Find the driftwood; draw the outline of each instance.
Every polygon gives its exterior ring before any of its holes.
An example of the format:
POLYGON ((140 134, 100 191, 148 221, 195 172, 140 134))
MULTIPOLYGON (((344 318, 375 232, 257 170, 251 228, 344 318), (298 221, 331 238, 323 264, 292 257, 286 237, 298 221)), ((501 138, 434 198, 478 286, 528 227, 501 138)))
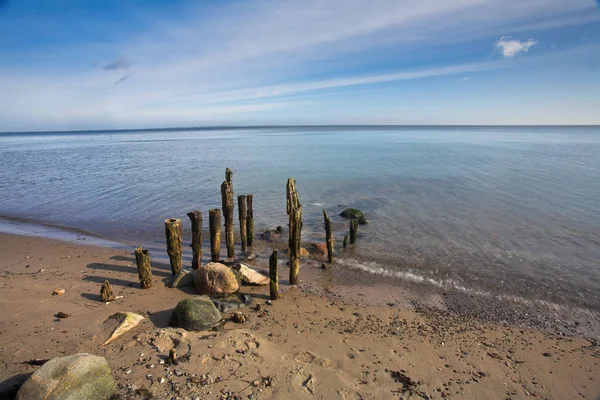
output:
POLYGON ((239 195, 238 198, 238 212, 240 227, 241 249, 242 251, 246 251, 247 247, 247 202, 246 195, 239 195))
POLYGON ((253 204, 253 195, 251 194, 246 195, 247 209, 246 227, 247 235, 246 233, 247 239, 247 245, 251 247, 253 245, 254 233, 254 227, 253 204))
POLYGON ((139 277, 140 283, 142 288, 145 289, 152 287, 152 275, 151 268, 149 251, 141 247, 135 248, 135 254, 139 277))
POLYGON ((170 263, 173 277, 182 269, 182 229, 181 220, 176 218, 165 219, 165 227, 167 250, 170 259, 170 263))
POLYGON ((287 213, 289 216, 289 242, 290 264, 290 276, 289 280, 290 284, 294 285, 298 283, 298 279, 300 262, 301 240, 302 220, 302 207, 299 201, 299 197, 296 188, 296 183, 293 178, 289 178, 287 184, 287 188, 286 192, 287 196, 287 213))
POLYGON ((201 267, 202 251, 202 213, 199 211, 193 211, 186 214, 191 219, 192 229, 191 227, 192 235, 192 242, 191 246, 193 251, 192 266, 193 269, 198 269, 201 267))
POLYGON ((272 254, 269 260, 270 282, 270 296, 271 300, 275 300, 280 298, 280 295, 278 285, 278 274, 277 270, 278 264, 278 256, 277 251, 278 250, 274 249, 272 254))
POLYGON ((221 211, 218 209, 211 209, 209 212, 209 225, 210 233, 211 255, 211 259, 214 263, 220 261, 221 230, 221 211))
POLYGON ((222 208, 225 221, 225 235, 227 251, 227 258, 233 258, 235 254, 234 247, 234 201, 233 196, 234 194, 232 180, 232 172, 228 167, 226 170, 226 179, 221 186, 222 208))
POLYGON ((103 302, 110 302, 115 300, 115 298, 112 287, 107 279, 106 279, 102 285, 100 293, 102 303, 103 302))
POLYGON ((323 211, 325 225, 328 260, 329 263, 332 263, 333 261, 334 239, 332 233, 331 221, 325 209, 323 211))

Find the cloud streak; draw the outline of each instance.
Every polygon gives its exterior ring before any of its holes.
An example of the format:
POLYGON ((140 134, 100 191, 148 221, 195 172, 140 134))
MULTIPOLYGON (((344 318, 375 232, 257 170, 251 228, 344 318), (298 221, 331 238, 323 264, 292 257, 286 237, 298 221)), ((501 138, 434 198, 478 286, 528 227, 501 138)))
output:
POLYGON ((123 56, 120 57, 103 66, 102 65, 102 69, 109 71, 126 70, 130 68, 132 64, 128 59, 123 56))

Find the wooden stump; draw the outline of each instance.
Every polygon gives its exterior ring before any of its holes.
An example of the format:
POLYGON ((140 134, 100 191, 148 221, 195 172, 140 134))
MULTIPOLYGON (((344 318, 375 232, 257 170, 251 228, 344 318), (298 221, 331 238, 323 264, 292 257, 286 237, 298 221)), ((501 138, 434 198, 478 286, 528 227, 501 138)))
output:
POLYGON ((344 236, 343 241, 343 247, 346 248, 348 243, 348 236, 344 236))
POLYGON ((253 195, 249 193, 246 197, 247 205, 247 217, 246 224, 247 236, 247 243, 250 248, 253 244, 254 234, 254 228, 253 205, 253 195))
POLYGON ((115 300, 115 298, 112 287, 107 279, 106 279, 102 285, 100 293, 101 299, 101 301, 106 302, 110 302, 115 300))
POLYGON ((218 209, 211 209, 209 212, 209 226, 210 232, 211 254, 211 259, 214 263, 220 261, 221 232, 221 211, 218 209))
POLYGON ((182 229, 181 220, 176 218, 165 219, 165 227, 167 250, 170 259, 170 263, 173 277, 182 269, 182 229))
POLYGON ((274 249, 272 254, 269 260, 270 282, 270 296, 271 300, 275 300, 280 298, 280 295, 278 287, 278 274, 277 270, 278 264, 278 256, 277 251, 278 250, 274 249))
POLYGON ((325 209, 323 210, 325 226, 326 234, 326 238, 328 258, 328 262, 330 263, 334 262, 333 261, 334 239, 332 233, 331 221, 325 209))
POLYGON ((289 242, 290 264, 290 284, 294 285, 297 284, 298 280, 300 261, 301 241, 302 219, 302 207, 299 201, 299 197, 296 188, 296 183, 293 178, 289 178, 287 185, 287 212, 289 216, 289 242))
POLYGON ((199 211, 193 211, 186 214, 191 219, 192 229, 191 227, 192 235, 192 241, 191 246, 193 251, 192 266, 193 269, 198 269, 201 267, 202 251, 202 213, 199 211))
POLYGON ((350 243, 353 244, 356 242, 357 235, 358 231, 358 221, 356 220, 351 220, 350 223, 350 243))
POLYGON ((142 288, 145 289, 152 287, 152 276, 149 251, 141 247, 135 248, 135 254, 136 260, 139 276, 140 283, 142 288))
POLYGON ((241 251, 246 251, 247 247, 247 200, 245 195, 239 195, 238 198, 238 211, 240 227, 241 247, 241 251))
POLYGON ((225 235, 227 251, 227 257, 232 259, 235 255, 234 246, 234 200, 233 196, 234 194, 232 180, 232 171, 227 167, 226 174, 226 180, 222 183, 221 188, 222 204, 223 216, 225 220, 225 235))

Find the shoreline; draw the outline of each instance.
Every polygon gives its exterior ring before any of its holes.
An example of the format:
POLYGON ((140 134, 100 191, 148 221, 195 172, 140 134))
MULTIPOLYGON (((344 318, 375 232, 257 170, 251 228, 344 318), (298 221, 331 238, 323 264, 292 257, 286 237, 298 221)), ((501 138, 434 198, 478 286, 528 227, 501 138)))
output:
MULTIPOLYGON (((250 294, 261 309, 243 309, 249 320, 242 324, 227 322, 221 331, 195 333, 169 329, 167 323, 171 311, 178 301, 193 294, 193 290, 169 289, 163 284, 171 276, 168 264, 153 260, 154 286, 147 290, 140 289, 131 249, 99 248, 85 243, 75 244, 42 238, 0 234, 0 275, 2 324, 0 330, 0 383, 18 374, 31 373, 37 368, 22 363, 28 360, 85 352, 106 357, 119 384, 119 399, 135 398, 135 388, 149 390, 157 398, 171 398, 174 394, 187 398, 222 398, 223 393, 235 393, 246 398, 251 394, 258 398, 419 398, 421 392, 432 398, 524 398, 534 394, 543 398, 596 398, 600 393, 600 352, 597 341, 579 336, 566 336, 482 320, 476 316, 454 315, 439 305, 463 302, 451 293, 430 296, 427 301, 415 302, 410 289, 400 286, 393 294, 390 288, 366 284, 358 288, 335 285, 335 268, 321 270, 319 265, 305 264, 300 269, 301 284, 295 289, 287 286, 286 267, 280 270, 283 298, 266 307, 268 287, 243 287, 241 292, 250 294), (147 322, 104 349, 98 346, 108 335, 104 322, 110 315, 122 311, 138 312, 147 317, 147 322), (170 350, 150 345, 169 334, 191 345, 192 360, 174 368, 161 365, 159 361, 170 350), (122 299, 107 305, 99 301, 100 284, 108 278, 122 299), (400 370, 416 384, 403 392, 403 385, 394 380, 400 370), (70 314, 69 318, 57 321, 53 315, 59 311, 70 314), (64 296, 50 296, 57 286, 67 290, 64 296)), ((265 272, 258 261, 253 267, 265 272)))

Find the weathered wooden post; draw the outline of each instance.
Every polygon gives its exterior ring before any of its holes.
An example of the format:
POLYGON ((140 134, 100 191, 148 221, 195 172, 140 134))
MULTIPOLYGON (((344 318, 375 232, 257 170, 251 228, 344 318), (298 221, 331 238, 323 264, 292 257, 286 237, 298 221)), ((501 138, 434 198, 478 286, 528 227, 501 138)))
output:
POLYGON ((287 212, 289 216, 289 242, 290 264, 290 284, 295 285, 298 281, 299 268, 300 264, 300 259, 302 220, 302 206, 300 205, 299 198, 296 188, 296 183, 293 178, 289 178, 287 185, 287 212))
POLYGON ((277 251, 275 248, 269 260, 270 282, 270 296, 271 300, 275 300, 280 298, 278 286, 278 273, 277 269, 278 265, 278 256, 277 251))
POLYGON ((100 293, 101 299, 101 301, 106 302, 110 302, 115 300, 115 298, 112 287, 107 279, 106 279, 102 285, 100 293))
POLYGON ((333 261, 334 239, 332 233, 331 221, 325 209, 323 211, 325 224, 326 236, 327 249, 328 257, 328 262, 330 263, 334 262, 333 261))
POLYGON ((209 226, 210 232, 211 254, 211 259, 214 263, 220 261, 221 230, 221 211, 218 209, 210 209, 209 212, 209 226))
POLYGON ((241 247, 241 251, 246 251, 247 245, 247 207, 246 209, 247 200, 245 195, 239 195, 238 198, 238 211, 240 227, 241 247))
POLYGON ((140 283, 142 288, 145 289, 152 287, 152 275, 150 263, 150 258, 149 251, 138 246, 135 250, 135 254, 139 277, 140 283))
POLYGON ((344 236, 343 241, 343 247, 346 248, 348 243, 348 236, 344 236))
POLYGON ((254 228, 253 205, 253 195, 249 193, 246 197, 247 205, 247 218, 246 223, 247 235, 247 243, 250 248, 253 244, 254 234, 254 228))
POLYGON ((233 196, 234 194, 232 180, 232 172, 228 167, 226 170, 226 179, 222 184, 221 189, 223 214, 225 221, 225 230, 227 253, 227 258, 233 258, 235 254, 234 247, 234 218, 233 214, 234 210, 234 203, 233 196))
POLYGON ((358 231, 358 221, 356 220, 351 220, 350 223, 350 243, 353 244, 356 242, 357 235, 358 231))
POLYGON ((176 218, 165 219, 165 227, 167 250, 169 257, 173 276, 177 274, 182 268, 182 229, 181 220, 176 218))
POLYGON ((192 242, 191 246, 193 251, 192 266, 193 269, 198 269, 201 267, 202 251, 202 213, 198 210, 187 213, 187 216, 191 219, 192 229, 191 227, 192 235, 192 242))

